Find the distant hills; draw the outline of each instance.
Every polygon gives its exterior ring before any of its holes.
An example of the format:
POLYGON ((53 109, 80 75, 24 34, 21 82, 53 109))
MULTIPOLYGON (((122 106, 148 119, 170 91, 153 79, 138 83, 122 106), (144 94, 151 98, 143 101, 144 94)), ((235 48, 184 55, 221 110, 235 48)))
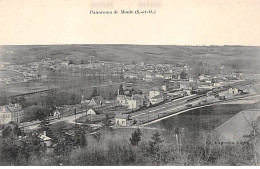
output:
POLYGON ((162 45, 39 45, 31 46, 2 46, 0 49, 1 53, 0 57, 0 61, 5 61, 17 64, 32 62, 41 60, 45 58, 74 59, 79 60, 83 59, 88 60, 90 56, 94 56, 96 60, 123 62, 136 62, 159 63, 164 63, 189 62, 201 60, 210 63, 225 63, 226 61, 239 60, 255 63, 256 62, 260 63, 260 47, 248 46, 184 46, 162 45))

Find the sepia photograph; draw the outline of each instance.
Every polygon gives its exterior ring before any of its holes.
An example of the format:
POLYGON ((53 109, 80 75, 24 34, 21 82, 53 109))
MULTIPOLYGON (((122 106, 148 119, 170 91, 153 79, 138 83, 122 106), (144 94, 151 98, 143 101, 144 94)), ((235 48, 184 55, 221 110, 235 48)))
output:
POLYGON ((0 166, 209 166, 260 166, 260 0, 78 0, 0 0, 0 166))

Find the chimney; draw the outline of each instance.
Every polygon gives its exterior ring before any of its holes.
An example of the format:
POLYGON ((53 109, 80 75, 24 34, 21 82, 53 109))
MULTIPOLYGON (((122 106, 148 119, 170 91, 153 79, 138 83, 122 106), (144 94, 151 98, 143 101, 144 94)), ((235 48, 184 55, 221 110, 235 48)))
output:
POLYGON ((43 131, 43 135, 46 136, 46 131, 43 131))

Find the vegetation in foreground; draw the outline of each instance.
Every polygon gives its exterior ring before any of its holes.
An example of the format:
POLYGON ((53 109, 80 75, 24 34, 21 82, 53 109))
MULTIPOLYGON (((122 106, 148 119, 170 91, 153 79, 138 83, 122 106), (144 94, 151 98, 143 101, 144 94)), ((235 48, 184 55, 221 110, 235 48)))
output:
POLYGON ((259 158, 258 145, 253 141, 259 141, 259 135, 249 138, 249 142, 243 144, 219 147, 213 143, 214 135, 203 133, 193 133, 189 131, 182 131, 177 128, 172 131, 161 131, 141 129, 121 129, 113 130, 106 126, 102 129, 100 133, 90 135, 90 128, 86 125, 81 126, 75 125, 68 126, 65 122, 53 125, 49 125, 47 120, 45 123, 41 124, 41 128, 37 131, 26 133, 26 137, 22 137, 25 133, 18 128, 16 124, 12 123, 5 126, 2 133, 0 152, 0 165, 92 165, 183 165, 257 165, 257 158, 259 158), (41 141, 38 136, 43 130, 47 131, 47 135, 53 139, 53 144, 51 149, 47 149, 41 141))

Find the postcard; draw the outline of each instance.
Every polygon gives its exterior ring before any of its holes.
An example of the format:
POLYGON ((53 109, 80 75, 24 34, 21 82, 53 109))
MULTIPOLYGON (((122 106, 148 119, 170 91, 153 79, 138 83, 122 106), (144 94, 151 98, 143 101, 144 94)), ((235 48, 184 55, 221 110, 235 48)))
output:
POLYGON ((108 0, 0 0, 0 166, 156 166, 260 166, 260 161, 260 9, 260 0, 108 0))

